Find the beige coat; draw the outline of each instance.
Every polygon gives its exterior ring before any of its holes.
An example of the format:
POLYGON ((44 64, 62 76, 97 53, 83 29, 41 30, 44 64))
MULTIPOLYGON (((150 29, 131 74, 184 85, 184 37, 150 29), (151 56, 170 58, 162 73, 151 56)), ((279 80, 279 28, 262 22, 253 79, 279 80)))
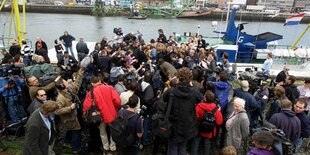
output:
MULTIPOLYGON (((69 84, 68 88, 59 92, 59 93, 56 100, 57 101, 59 105, 59 109, 55 111, 55 114, 60 116, 61 119, 60 120, 61 126, 63 126, 68 130, 77 130, 81 129, 77 116, 77 110, 76 108, 72 110, 71 108, 72 102, 71 102, 73 97, 76 96, 77 98, 78 97, 77 94, 81 84, 82 80, 82 76, 84 72, 84 70, 80 69, 77 75, 75 82, 71 84, 69 84), (67 92, 67 90, 71 90, 73 95, 75 96, 72 96, 67 92)), ((77 103, 75 104, 79 104, 81 103, 77 103)))

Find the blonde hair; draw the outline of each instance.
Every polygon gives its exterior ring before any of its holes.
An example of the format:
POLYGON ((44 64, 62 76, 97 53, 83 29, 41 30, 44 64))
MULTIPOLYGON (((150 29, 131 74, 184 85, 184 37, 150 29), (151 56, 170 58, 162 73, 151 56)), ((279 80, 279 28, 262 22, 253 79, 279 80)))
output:
POLYGON ((237 155, 237 151, 235 147, 233 146, 229 146, 225 147, 221 150, 219 155, 237 155))

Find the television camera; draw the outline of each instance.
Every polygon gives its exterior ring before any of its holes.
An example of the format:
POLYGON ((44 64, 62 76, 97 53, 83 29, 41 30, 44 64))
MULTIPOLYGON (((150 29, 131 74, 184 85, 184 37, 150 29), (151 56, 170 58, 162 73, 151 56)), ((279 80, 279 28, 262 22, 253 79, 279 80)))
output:
POLYGON ((123 28, 115 28, 113 29, 113 33, 115 33, 117 35, 122 35, 123 34, 122 29, 123 28))

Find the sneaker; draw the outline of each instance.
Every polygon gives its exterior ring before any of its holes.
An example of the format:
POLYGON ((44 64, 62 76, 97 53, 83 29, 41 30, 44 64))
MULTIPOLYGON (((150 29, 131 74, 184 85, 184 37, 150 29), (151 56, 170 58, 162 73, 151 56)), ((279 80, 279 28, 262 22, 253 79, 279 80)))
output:
POLYGON ((72 146, 69 144, 66 143, 62 145, 64 146, 62 147, 72 149, 72 146))
POLYGON ((79 154, 79 151, 72 151, 73 154, 79 154))

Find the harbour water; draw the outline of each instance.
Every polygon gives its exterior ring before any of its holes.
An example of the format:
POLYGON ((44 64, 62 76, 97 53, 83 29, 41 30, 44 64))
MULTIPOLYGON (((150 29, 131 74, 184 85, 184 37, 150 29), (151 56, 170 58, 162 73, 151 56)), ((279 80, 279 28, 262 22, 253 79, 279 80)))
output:
MULTIPOLYGON (((152 38, 156 39, 158 35, 157 30, 162 27, 167 37, 175 32, 181 34, 185 32, 198 32, 204 36, 213 37, 218 36, 213 32, 215 29, 211 24, 212 20, 185 19, 169 18, 149 18, 145 20, 130 20, 125 17, 98 17, 87 15, 65 14, 53 14, 31 13, 27 13, 26 17, 27 39, 30 39, 34 43, 37 36, 41 37, 47 44, 49 48, 54 46, 54 40, 60 36, 66 30, 77 39, 82 36, 85 41, 98 42, 102 39, 103 36, 107 36, 110 40, 114 37, 113 28, 122 27, 124 34, 131 32, 135 33, 138 31, 142 33, 145 41, 149 42, 152 38), (200 25, 200 29, 198 29, 198 25, 200 25)), ((302 24, 295 26, 283 26, 283 23, 275 22, 249 22, 245 27, 244 31, 250 34, 256 34, 266 32, 271 32, 283 35, 283 39, 278 41, 278 45, 291 45, 306 27, 306 24, 302 24)), ((6 12, 0 12, 0 35, 6 37, 8 36, 10 21, 10 13, 6 12)), ((306 46, 310 47, 310 32, 307 32, 297 46, 306 46)), ((225 31, 225 15, 222 23, 220 18, 216 21, 218 22, 217 31, 225 31)), ((238 23, 248 22, 236 19, 238 23)), ((15 36, 14 30, 12 32, 11 37, 15 36)))

